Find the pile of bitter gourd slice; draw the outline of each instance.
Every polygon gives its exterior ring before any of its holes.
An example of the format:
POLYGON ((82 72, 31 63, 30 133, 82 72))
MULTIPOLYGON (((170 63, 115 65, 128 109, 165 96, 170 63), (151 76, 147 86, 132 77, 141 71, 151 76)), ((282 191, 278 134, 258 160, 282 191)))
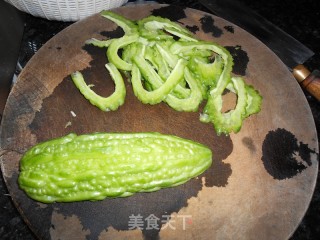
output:
POLYGON ((82 74, 78 71, 71 75, 73 81, 83 95, 94 105, 104 111, 117 110, 125 101, 126 89, 121 72, 131 81, 133 91, 136 97, 144 104, 156 104, 164 102, 177 111, 198 111, 200 104, 206 101, 203 111, 200 115, 200 121, 213 124, 217 134, 228 134, 232 132, 237 133, 241 128, 243 120, 249 116, 259 112, 261 108, 262 98, 258 91, 251 86, 245 83, 242 77, 232 76, 233 59, 230 53, 222 46, 213 42, 203 41, 195 38, 191 32, 179 24, 158 16, 149 16, 137 21, 132 21, 112 11, 102 11, 101 15, 115 23, 123 29, 124 33, 122 37, 104 40, 90 39, 85 43, 106 49, 108 63, 105 65, 109 72, 115 84, 115 90, 108 98, 97 95, 85 81, 82 74), (223 101, 223 95, 227 89, 237 95, 235 107, 226 112, 222 111, 223 101))

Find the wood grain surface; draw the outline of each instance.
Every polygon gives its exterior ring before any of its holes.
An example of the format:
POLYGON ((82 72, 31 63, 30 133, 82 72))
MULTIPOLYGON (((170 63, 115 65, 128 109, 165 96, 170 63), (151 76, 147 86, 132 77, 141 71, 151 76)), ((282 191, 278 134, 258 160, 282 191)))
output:
POLYGON ((48 41, 29 62, 22 72, 9 97, 4 112, 1 127, 1 168, 12 199, 27 223, 39 239, 265 239, 287 239, 295 230, 308 207, 315 185, 318 167, 318 145, 315 127, 309 106, 298 84, 286 67, 272 52, 256 39, 238 27, 218 17, 192 9, 183 9, 168 5, 146 4, 122 7, 113 10, 133 20, 139 19, 151 14, 169 18, 187 27, 201 39, 216 42, 226 47, 233 55, 235 62, 233 74, 243 76, 246 82, 255 86, 263 97, 262 112, 246 119, 240 132, 226 136, 217 136, 212 125, 199 122, 199 112, 191 113, 176 112, 163 103, 153 106, 141 104, 133 94, 130 83, 126 80, 127 92, 125 104, 114 112, 102 112, 83 98, 70 79, 70 74, 78 69, 83 73, 88 83, 95 84, 94 90, 105 97, 112 92, 114 86, 103 65, 107 62, 105 50, 90 46, 85 46, 84 42, 90 38, 106 39, 112 37, 119 37, 124 33, 116 25, 98 14, 73 24, 48 41), (200 176, 180 186, 151 193, 140 193, 128 198, 114 199, 92 202, 41 204, 30 199, 18 188, 19 162, 24 152, 36 143, 65 135, 71 132, 79 134, 97 132, 135 132, 155 131, 191 139, 207 145, 213 150, 213 166, 200 176), (139 228, 133 229, 135 220, 140 220, 139 228))

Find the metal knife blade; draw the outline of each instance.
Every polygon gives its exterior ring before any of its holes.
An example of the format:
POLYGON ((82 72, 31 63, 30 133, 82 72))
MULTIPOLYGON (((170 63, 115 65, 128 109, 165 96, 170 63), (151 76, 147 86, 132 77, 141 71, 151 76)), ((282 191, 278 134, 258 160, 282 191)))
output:
POLYGON ((311 50, 282 30, 267 20, 257 13, 237 1, 231 0, 200 0, 198 1, 216 15, 235 24, 250 33, 261 41, 276 53, 279 58, 291 69, 298 65, 303 63, 314 54, 311 50))
POLYGON ((294 76, 304 89, 305 89, 312 95, 320 101, 320 72, 317 70, 311 72, 303 66, 303 63, 314 55, 314 52, 281 29, 245 5, 237 1, 231 0, 199 0, 199 2, 211 12, 216 15, 230 22, 235 24, 257 38, 273 51, 288 67, 292 71, 294 76))

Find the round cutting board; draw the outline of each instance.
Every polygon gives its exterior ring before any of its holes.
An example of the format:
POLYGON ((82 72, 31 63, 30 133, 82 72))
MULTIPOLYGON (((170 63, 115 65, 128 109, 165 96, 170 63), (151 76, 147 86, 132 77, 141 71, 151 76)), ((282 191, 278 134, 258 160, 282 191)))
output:
MULTIPOLYGON (((28 225, 40 239, 241 239, 287 239, 295 230, 308 207, 315 185, 318 167, 318 142, 312 115, 302 91, 285 66, 267 47, 237 26, 210 14, 188 8, 184 9, 168 5, 147 4, 143 5, 130 5, 112 10, 136 21, 151 14, 168 18, 181 24, 191 30, 200 39, 217 42, 228 49, 234 58, 233 75, 242 75, 248 84, 252 84, 263 96, 262 112, 246 119, 239 133, 226 136, 216 134, 212 125, 199 122, 200 112, 188 113, 172 111, 164 102, 153 106, 140 103, 132 93, 130 82, 126 80, 127 92, 125 104, 113 112, 104 112, 93 106, 79 93, 69 77, 72 72, 80 70, 96 92, 104 96, 110 95, 115 88, 104 66, 107 61, 104 49, 84 45, 86 40, 92 38, 104 39, 122 36, 123 32, 113 23, 98 14, 73 24, 48 41, 30 61, 22 72, 8 99, 1 125, 1 164, 3 175, 13 201, 28 225), (205 173, 180 186, 149 193, 139 193, 127 198, 117 198, 94 202, 87 201, 70 203, 43 204, 30 199, 18 188, 19 161, 25 151, 36 143, 65 135, 71 132, 79 134, 98 132, 145 132, 149 131, 175 135, 205 144, 213 150, 213 164, 205 173)), ((223 104, 232 104, 233 99, 226 97, 223 104)))

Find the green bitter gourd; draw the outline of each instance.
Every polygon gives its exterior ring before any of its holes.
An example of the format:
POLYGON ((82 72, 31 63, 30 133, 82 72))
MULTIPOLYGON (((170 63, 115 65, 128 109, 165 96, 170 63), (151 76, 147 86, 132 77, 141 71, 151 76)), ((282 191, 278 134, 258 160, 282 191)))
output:
POLYGON ((152 133, 98 133, 82 135, 70 134, 63 137, 40 143, 29 149, 22 158, 20 164, 21 171, 18 180, 20 188, 24 190, 28 196, 35 200, 46 203, 59 202, 67 202, 89 200, 93 201, 117 197, 126 197, 138 192, 150 192, 165 188, 176 186, 184 183, 190 179, 197 176, 209 168, 212 162, 212 153, 210 149, 202 144, 174 136, 150 132, 152 133))

